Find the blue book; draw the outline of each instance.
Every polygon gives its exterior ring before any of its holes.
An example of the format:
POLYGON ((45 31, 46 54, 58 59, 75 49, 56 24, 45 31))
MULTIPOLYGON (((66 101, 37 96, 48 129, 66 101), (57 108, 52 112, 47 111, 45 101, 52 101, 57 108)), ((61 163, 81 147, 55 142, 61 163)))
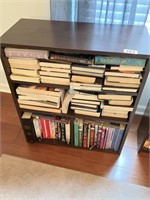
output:
POLYGON ((115 144, 117 137, 117 136, 119 132, 119 128, 114 128, 114 132, 111 145, 111 149, 114 149, 115 144))
POLYGON ((123 137, 125 130, 125 126, 124 126, 122 127, 121 127, 117 138, 116 142, 114 146, 114 151, 117 152, 118 151, 123 137))

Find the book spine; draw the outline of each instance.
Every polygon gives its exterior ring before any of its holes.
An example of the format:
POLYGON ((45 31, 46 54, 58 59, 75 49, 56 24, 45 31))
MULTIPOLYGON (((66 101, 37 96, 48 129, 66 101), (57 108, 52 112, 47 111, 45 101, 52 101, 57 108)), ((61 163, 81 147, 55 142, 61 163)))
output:
POLYGON ((61 140, 61 123, 59 122, 57 123, 58 127, 57 125, 58 135, 58 140, 61 140))
POLYGON ((87 142, 88 128, 88 124, 86 123, 84 123, 84 127, 83 136, 83 147, 86 148, 87 146, 87 142))
POLYGON ((47 132, 45 120, 44 118, 40 118, 40 123, 42 128, 42 132, 43 138, 47 138, 47 132))
POLYGON ((106 128, 104 127, 102 127, 102 130, 100 140, 100 147, 98 148, 102 149, 103 147, 105 135, 106 128))
POLYGON ((47 138, 50 139, 51 139, 51 135, 50 124, 51 123, 49 119, 45 119, 46 128, 47 134, 47 138))
POLYGON ((100 148, 100 140, 101 136, 102 128, 101 126, 98 126, 98 131, 97 144, 97 148, 100 148))
POLYGON ((65 129, 66 139, 66 143, 69 144, 70 144, 70 122, 71 121, 65 123, 65 129))
POLYGON ((87 148, 90 148, 90 136, 91 124, 89 122, 88 127, 88 135, 87 144, 87 148))
POLYGON ((33 117, 33 122, 34 128, 36 135, 37 138, 40 142, 42 139, 42 132, 40 124, 39 118, 40 117, 37 116, 33 117))
POLYGON ((65 133, 65 125, 62 121, 61 124, 61 140, 62 142, 66 142, 65 133))
POLYGON ((94 139, 95 129, 94 124, 91 125, 90 138, 90 147, 92 148, 94 145, 94 139))
POLYGON ((114 147, 117 137, 119 130, 119 128, 114 128, 114 132, 111 145, 111 149, 114 149, 114 147))
POLYGON ((83 120, 80 120, 79 125, 79 147, 82 147, 82 143, 83 131, 83 120))
POLYGON ((98 133, 98 124, 95 124, 95 131, 94 140, 94 144, 97 145, 98 133))
POLYGON ((79 146, 79 131, 78 133, 79 130, 79 126, 78 122, 79 124, 78 119, 75 119, 74 124, 74 146, 79 146))
POLYGON ((117 140, 116 139, 116 143, 114 147, 114 151, 117 152, 119 149, 124 133, 124 130, 120 129, 117 140))

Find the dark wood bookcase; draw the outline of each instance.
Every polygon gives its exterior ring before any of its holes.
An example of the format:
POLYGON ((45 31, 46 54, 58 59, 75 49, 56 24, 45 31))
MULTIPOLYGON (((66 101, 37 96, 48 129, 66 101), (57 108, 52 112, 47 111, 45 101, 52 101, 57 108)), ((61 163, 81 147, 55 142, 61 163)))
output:
MULTIPOLYGON (((35 141, 35 137, 33 127, 28 121, 22 119, 23 112, 27 111, 48 116, 49 114, 69 117, 71 122, 71 143, 69 147, 77 148, 73 146, 73 122, 76 117, 86 119, 97 121, 104 121, 108 122, 121 123, 126 125, 125 133, 120 145, 119 151, 116 153, 120 153, 125 141, 141 95, 149 72, 150 56, 150 41, 149 34, 146 27, 140 26, 112 25, 108 25, 88 23, 63 22, 46 20, 20 19, 17 23, 10 28, 1 38, 1 58, 4 69, 18 114, 27 142, 31 142, 35 141), (137 93, 126 92, 125 94, 133 95, 134 99, 134 108, 127 119, 108 117, 93 117, 74 114, 70 108, 67 114, 59 114, 39 111, 24 109, 20 108, 17 100, 16 87, 20 84, 31 84, 33 83, 18 81, 11 81, 10 76, 11 72, 9 63, 4 51, 6 47, 26 49, 46 50, 56 52, 65 52, 74 54, 93 55, 101 55, 124 58, 142 58, 146 59, 146 64, 142 76, 142 81, 137 93)), ((69 86, 65 86, 57 84, 53 84, 35 83, 40 86, 48 86, 60 88, 69 89, 69 86)), ((42 143, 47 143, 57 145, 67 145, 55 141, 47 140, 43 140, 42 143)), ((96 150, 98 151, 102 151, 114 153, 112 150, 96 150)), ((124 94, 124 92, 113 92, 116 94, 124 94)))
POLYGON ((141 120, 139 125, 138 127, 137 134, 137 138, 138 152, 144 151, 145 152, 149 152, 150 154, 150 149, 144 147, 144 144, 146 140, 150 137, 150 99, 149 102, 148 101, 147 106, 141 120))

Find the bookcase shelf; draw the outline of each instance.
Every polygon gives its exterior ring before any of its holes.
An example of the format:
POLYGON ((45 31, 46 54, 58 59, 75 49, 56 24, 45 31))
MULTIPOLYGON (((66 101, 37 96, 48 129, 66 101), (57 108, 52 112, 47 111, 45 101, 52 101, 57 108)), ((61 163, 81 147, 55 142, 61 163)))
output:
MULTIPOLYGON (((117 138, 121 135, 121 130, 123 130, 122 138, 120 138, 120 143, 117 144, 117 139, 115 141, 115 145, 119 145, 117 150, 98 148, 92 148, 91 151, 101 151, 111 153, 120 153, 125 141, 141 95, 149 72, 149 64, 150 46, 147 45, 150 41, 149 35, 146 27, 134 26, 106 25, 87 23, 63 22, 44 20, 21 19, 1 37, 1 57, 4 69, 13 98, 27 142, 34 142, 59 146, 63 146, 78 149, 88 150, 91 148, 84 148, 76 147, 75 142, 75 119, 83 120, 87 126, 91 126, 104 128, 108 138, 109 133, 106 130, 113 129, 112 138, 114 138, 115 132, 118 129, 117 138), (70 85, 60 84, 60 81, 72 81, 72 75, 78 75, 72 71, 72 67, 59 70, 53 68, 53 76, 47 75, 49 70, 44 78, 40 73, 42 68, 39 63, 42 62, 48 64, 54 61, 50 59, 51 53, 58 55, 59 53, 64 54, 67 56, 70 54, 70 60, 60 61, 58 63, 70 63, 70 65, 76 64, 78 61, 73 59, 77 58, 83 66, 95 70, 95 58, 98 57, 108 58, 109 61, 115 59, 120 60, 119 68, 121 66, 121 62, 127 60, 146 60, 145 65, 142 70, 140 82, 136 92, 130 92, 134 90, 122 91, 115 91, 116 86, 111 85, 107 86, 114 88, 114 90, 103 90, 98 92, 97 94, 107 95, 126 96, 131 97, 131 103, 129 106, 134 108, 127 116, 126 118, 105 116, 96 117, 80 114, 75 114, 70 105, 67 114, 54 112, 49 112, 40 110, 20 108, 18 101, 19 96, 16 91, 17 87, 24 86, 28 88, 34 86, 42 88, 46 87, 51 89, 54 88, 59 88, 67 93, 70 88, 70 85), (34 67, 38 65, 38 70, 35 70, 38 74, 39 79, 50 77, 49 79, 56 80, 52 83, 40 83, 28 82, 21 79, 23 81, 12 80, 11 75, 16 75, 12 68, 18 68, 13 66, 10 61, 11 57, 17 57, 12 55, 7 55, 6 49, 10 49, 19 49, 16 55, 21 54, 22 49, 27 52, 32 54, 31 58, 33 62, 37 62, 34 67), (38 120, 39 116, 43 116, 41 118, 46 124, 46 118, 53 115, 53 119, 58 117, 62 119, 66 118, 71 120, 69 122, 70 128, 70 145, 67 144, 54 139, 47 139, 43 137, 41 141, 38 142, 35 128, 34 119, 38 120), (68 74, 68 79, 55 79, 56 75, 54 75, 55 71, 59 74, 66 70, 66 78, 68 74), (24 113, 32 113, 31 119, 23 119, 22 117, 24 113), (86 64, 88 56, 92 58, 91 64, 86 64), (41 57, 34 57, 36 50, 41 57), (122 129, 117 127, 125 127, 122 129)), ((102 82, 101 87, 105 85, 104 81, 107 77, 105 74, 105 69, 101 78, 102 82)), ((104 107, 99 107, 96 112, 103 112, 104 107)), ((106 63, 110 67, 114 67, 119 64, 114 64, 106 63)), ((85 81, 88 81, 94 74, 91 75, 82 75, 89 78, 85 81)), ((129 88, 128 81, 125 82, 126 86, 122 87, 129 88)), ((96 127, 94 131, 95 136, 96 138, 96 127)), ((34 99, 32 94, 30 101, 34 99)), ((133 73, 136 77, 136 74, 133 69, 133 73)), ((52 119, 48 119, 50 124, 52 119)), ((98 134, 102 137, 102 132, 98 134)), ((54 63, 57 64, 56 59, 54 63)), ((130 68, 134 66, 127 66, 130 68)), ((134 83, 130 80, 132 85, 134 83)), ((85 139, 83 133, 83 140, 85 139)), ((127 78, 132 76, 128 75, 127 78)), ((111 112, 111 106, 109 110, 111 112)), ((60 121, 59 123, 65 123, 60 121)))

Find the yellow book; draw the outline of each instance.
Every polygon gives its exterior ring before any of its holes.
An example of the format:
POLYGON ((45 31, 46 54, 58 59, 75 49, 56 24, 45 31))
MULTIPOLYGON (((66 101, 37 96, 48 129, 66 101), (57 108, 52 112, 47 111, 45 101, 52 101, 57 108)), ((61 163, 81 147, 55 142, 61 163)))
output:
POLYGON ((95 77, 81 76, 72 75, 72 79, 70 79, 74 82, 87 83, 94 83, 96 79, 95 77))

